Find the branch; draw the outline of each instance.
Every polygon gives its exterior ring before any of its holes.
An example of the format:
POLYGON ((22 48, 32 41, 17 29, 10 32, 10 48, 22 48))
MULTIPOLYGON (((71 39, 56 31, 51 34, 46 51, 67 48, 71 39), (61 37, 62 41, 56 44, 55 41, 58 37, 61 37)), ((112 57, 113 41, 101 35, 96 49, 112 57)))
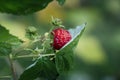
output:
POLYGON ((8 57, 10 64, 11 69, 13 78, 13 80, 17 80, 15 69, 13 63, 12 55, 9 55, 8 57))
POLYGON ((55 56, 55 54, 44 54, 40 55, 28 55, 16 56, 15 59, 24 58, 37 57, 41 57, 39 56, 43 57, 50 56, 55 56))
POLYGON ((0 76, 0 79, 11 79, 11 76, 0 76))

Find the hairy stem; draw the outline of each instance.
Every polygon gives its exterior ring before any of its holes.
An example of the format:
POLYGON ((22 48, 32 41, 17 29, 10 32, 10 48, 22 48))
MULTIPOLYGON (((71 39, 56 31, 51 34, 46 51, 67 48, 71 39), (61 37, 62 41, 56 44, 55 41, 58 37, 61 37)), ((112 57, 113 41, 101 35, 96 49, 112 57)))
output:
POLYGON ((16 56, 15 59, 21 58, 25 58, 36 57, 41 57, 39 56, 43 57, 50 56, 54 56, 56 54, 43 54, 41 55, 28 55, 16 56))
POLYGON ((17 80, 17 78, 14 66, 13 62, 12 55, 9 55, 8 57, 10 64, 12 74, 13 80, 17 80))

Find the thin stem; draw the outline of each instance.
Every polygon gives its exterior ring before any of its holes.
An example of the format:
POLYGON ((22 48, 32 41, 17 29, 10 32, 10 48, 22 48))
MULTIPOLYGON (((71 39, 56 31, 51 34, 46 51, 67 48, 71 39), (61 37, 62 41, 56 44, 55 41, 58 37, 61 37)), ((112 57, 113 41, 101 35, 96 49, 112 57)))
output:
POLYGON ((9 55, 8 57, 10 64, 12 74, 13 80, 17 80, 17 78, 14 66, 13 62, 12 55, 9 55))
POLYGON ((10 79, 12 77, 10 76, 0 76, 0 79, 10 79))
POLYGON ((41 57, 39 56, 43 57, 50 56, 54 56, 56 54, 43 54, 41 55, 28 55, 16 56, 15 59, 21 58, 25 58, 36 57, 41 57))

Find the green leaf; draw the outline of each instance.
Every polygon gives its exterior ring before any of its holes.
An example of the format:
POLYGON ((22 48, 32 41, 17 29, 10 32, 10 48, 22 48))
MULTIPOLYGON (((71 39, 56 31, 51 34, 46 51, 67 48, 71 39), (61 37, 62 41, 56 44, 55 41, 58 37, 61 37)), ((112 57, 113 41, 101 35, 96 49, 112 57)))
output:
POLYGON ((20 80, 33 80, 39 77, 40 78, 42 78, 46 80, 52 80, 56 79, 57 75, 57 70, 56 72, 55 64, 47 58, 39 58, 39 59, 27 68, 21 75, 19 79, 20 80))
POLYGON ((85 28, 85 25, 87 24, 82 24, 84 25, 78 26, 74 29, 70 29, 69 31, 72 37, 72 38, 66 45, 62 47, 58 53, 56 53, 56 57, 55 61, 57 70, 59 73, 64 73, 70 70, 72 66, 73 59, 73 55, 74 47, 76 47, 77 44, 80 38, 80 37, 82 34, 85 28))
POLYGON ((57 0, 61 6, 62 5, 65 3, 65 0, 57 0))
POLYGON ((10 33, 9 35, 9 31, 2 26, 0 24, 0 42, 3 41, 7 41, 11 38, 13 38, 13 37, 10 33))
POLYGON ((56 64, 57 71, 61 74, 61 73, 65 73, 69 71, 71 69, 73 61, 73 55, 74 54, 70 53, 65 54, 67 53, 63 53, 59 54, 59 52, 56 56, 55 60, 56 64), (70 55, 71 55, 71 56, 70 57, 70 55))
POLYGON ((6 42, 11 44, 12 48, 15 49, 19 47, 23 42, 23 41, 18 38, 19 37, 14 36, 13 37, 6 41, 6 42))
POLYGON ((51 1, 54 1, 52 0, 8 0, 6 3, 6 0, 1 0, 0 3, 0 12, 3 12, 10 13, 18 15, 25 14, 29 14, 37 11, 40 10, 44 9, 51 1))
POLYGON ((16 37, 8 33, 10 32, 2 26, 0 24, 0 56, 4 56, 9 55, 12 51, 12 49, 17 47, 18 46, 22 43, 22 41, 16 37))
POLYGON ((0 42, 0 56, 5 56, 9 55, 12 51, 12 49, 11 44, 4 42, 0 42))

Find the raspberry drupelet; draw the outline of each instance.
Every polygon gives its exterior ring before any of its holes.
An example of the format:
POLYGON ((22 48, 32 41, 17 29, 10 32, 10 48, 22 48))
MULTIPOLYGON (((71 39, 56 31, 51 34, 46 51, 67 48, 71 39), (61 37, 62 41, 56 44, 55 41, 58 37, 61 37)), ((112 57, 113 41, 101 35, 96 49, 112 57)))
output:
POLYGON ((58 50, 62 48, 65 44, 71 40, 71 38, 72 38, 70 33, 68 33, 70 32, 62 28, 56 28, 58 29, 54 29, 52 32, 53 37, 53 41, 52 45, 55 50, 58 50))

